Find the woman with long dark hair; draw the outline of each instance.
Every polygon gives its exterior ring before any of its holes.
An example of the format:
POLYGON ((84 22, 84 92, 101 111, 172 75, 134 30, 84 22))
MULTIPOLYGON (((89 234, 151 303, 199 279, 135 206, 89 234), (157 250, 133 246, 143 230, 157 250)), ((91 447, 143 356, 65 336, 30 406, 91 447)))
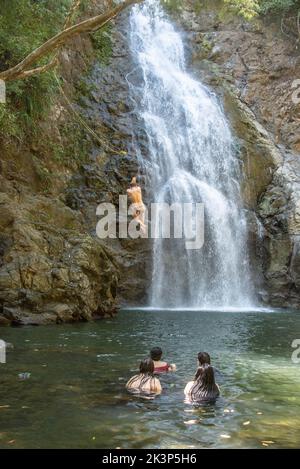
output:
POLYGON ((213 401, 219 396, 220 392, 219 387, 215 381, 214 370, 212 366, 208 364, 203 364, 205 365, 199 367, 195 376, 194 381, 189 382, 186 386, 184 392, 187 398, 191 401, 197 402, 204 401, 213 401))
POLYGON ((140 366, 140 373, 132 377, 126 384, 126 388, 130 391, 138 393, 157 394, 161 393, 162 388, 160 382, 158 378, 154 376, 154 363, 152 359, 148 358, 141 361, 140 366))
MULTIPOLYGON (((195 380, 198 370, 198 368, 203 366, 206 365, 211 365, 211 358, 208 352, 199 352, 197 357, 198 359, 198 366, 197 371, 194 378, 195 380)), ((214 373, 215 377, 218 381, 223 380, 223 376, 221 372, 213 366, 214 373)))

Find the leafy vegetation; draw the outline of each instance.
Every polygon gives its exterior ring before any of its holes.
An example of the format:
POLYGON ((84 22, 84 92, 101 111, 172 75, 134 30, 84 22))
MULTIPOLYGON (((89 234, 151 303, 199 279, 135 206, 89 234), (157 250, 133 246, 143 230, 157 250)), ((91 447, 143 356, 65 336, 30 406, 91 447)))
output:
POLYGON ((259 13, 260 8, 259 1, 257 0, 224 0, 225 5, 226 5, 230 8, 235 10, 246 19, 250 20, 251 19, 259 13))
POLYGON ((54 152, 54 158, 58 161, 62 162, 65 164, 70 165, 71 168, 74 163, 83 163, 86 159, 91 147, 91 142, 89 137, 87 137, 86 132, 78 122, 74 121, 69 121, 71 122, 67 122, 62 131, 62 137, 68 140, 68 145, 63 147, 61 146, 56 146, 56 148, 53 148, 54 152), (69 136, 72 135, 72 139, 70 141, 69 136))
POLYGON ((97 31, 91 37, 98 61, 104 65, 108 65, 112 52, 111 29, 111 24, 108 23, 107 25, 97 31))
MULTIPOLYGON (((249 20, 253 19, 256 15, 263 15, 271 13, 277 14, 281 14, 290 10, 293 8, 300 8, 300 0, 223 0, 225 7, 249 20)), ((182 5, 182 0, 162 0, 168 10, 173 11, 179 11, 182 5)), ((193 7, 196 12, 201 8, 202 0, 195 0, 193 3, 193 7)))
POLYGON ((260 12, 264 14, 270 12, 279 13, 287 11, 293 8, 300 8, 300 1, 298 0, 265 0, 261 2, 260 8, 260 12))
MULTIPOLYGON (((71 116, 65 120, 60 129, 60 139, 48 138, 47 143, 41 136, 45 133, 39 123, 46 116, 52 103, 55 103, 60 92, 57 78, 54 71, 33 76, 24 80, 8 81, 6 85, 6 104, 0 104, 0 138, 7 142, 12 138, 19 140, 21 145, 26 140, 31 146, 31 142, 39 142, 40 153, 32 154, 32 163, 42 191, 46 192, 50 191, 56 174, 47 157, 53 162, 72 168, 76 165, 84 162, 90 149, 91 144, 80 124, 71 116)), ((0 71, 5 70, 17 63, 33 50, 62 29, 71 4, 73 0, 0 0, 0 71)), ((95 47, 100 60, 106 60, 110 50, 110 44, 107 37, 98 33, 95 42, 95 47), (105 51, 100 51, 103 45, 105 51)), ((82 1, 82 10, 89 5, 89 0, 82 1)), ((81 89, 77 90, 78 95, 84 94, 83 85, 81 80, 81 89)), ((109 34, 108 26, 105 30, 105 35, 109 34)), ((43 60, 38 64, 43 66, 43 60)), ((85 94, 90 90, 86 89, 85 94)))
POLYGON ((167 10, 175 12, 181 11, 180 10, 183 2, 181 1, 183 0, 162 0, 162 2, 167 10))
MULTIPOLYGON (((17 63, 52 36, 62 30, 73 0, 0 0, 0 71, 6 70, 17 63)), ((17 137, 21 139, 26 135, 34 134, 37 128, 36 123, 46 115, 58 92, 58 86, 54 72, 49 71, 23 80, 10 81, 6 83, 7 95, 7 105, 0 105, 0 137, 17 137)), ((98 61, 106 65, 108 63, 112 50, 110 35, 111 26, 109 24, 91 36, 98 61)), ((89 0, 81 0, 81 12, 87 10, 89 5, 89 0)), ((48 56, 37 65, 43 65, 49 61, 48 56)))
POLYGON ((224 0, 224 3, 228 5, 229 8, 232 8, 247 19, 251 19, 255 16, 259 14, 263 15, 270 13, 282 13, 289 10, 293 8, 293 7, 300 8, 300 0, 224 0))
MULTIPOLYGON (((53 100, 57 90, 57 85, 52 72, 48 72, 39 76, 32 77, 24 81, 9 82, 7 85, 7 101, 5 114, 9 118, 9 122, 15 122, 17 125, 19 138, 25 133, 34 133, 35 127, 34 123, 43 117, 46 113, 53 100)), ((7 129, 8 136, 14 135, 13 129, 9 125, 7 129)), ((2 124, 6 125, 3 121, 2 124)))
POLYGON ((0 0, 1 9, 0 22, 0 44, 1 70, 13 65, 51 36, 59 31, 62 27, 66 15, 71 4, 71 0, 63 0, 59 1, 53 0, 0 0))
MULTIPOLYGON (((0 71, 4 70, 15 64, 50 37, 58 32, 63 26, 67 12, 72 0, 0 0, 0 71)), ((35 128, 34 123, 44 115, 52 101, 57 89, 57 85, 52 72, 47 72, 39 76, 35 76, 22 81, 11 82, 7 83, 7 102, 5 106, 0 105, 0 133, 8 137, 17 135, 21 138, 24 133, 33 132, 35 128)))

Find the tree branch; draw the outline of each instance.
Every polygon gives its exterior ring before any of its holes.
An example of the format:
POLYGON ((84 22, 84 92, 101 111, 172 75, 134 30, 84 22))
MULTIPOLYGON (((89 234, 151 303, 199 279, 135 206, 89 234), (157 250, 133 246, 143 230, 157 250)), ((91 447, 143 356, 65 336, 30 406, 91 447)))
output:
POLYGON ((38 67, 28 70, 23 70, 25 71, 19 73, 16 78, 10 79, 12 80, 21 79, 25 79, 37 74, 40 74, 50 70, 56 66, 58 62, 58 58, 56 54, 51 60, 50 62, 42 66, 38 67))
MULTIPOLYGON (((140 3, 144 0, 125 0, 124 2, 102 14, 83 21, 62 31, 47 41, 28 55, 17 65, 5 71, 0 73, 0 80, 9 81, 24 78, 32 75, 36 73, 40 73, 49 67, 54 66, 53 60, 47 65, 30 70, 27 69, 37 61, 51 53, 56 51, 70 39, 79 34, 96 31, 102 27, 124 10, 131 5, 140 3)), ((66 22, 72 21, 73 13, 67 17, 66 22)), ((76 6, 77 2, 72 6, 76 6)))

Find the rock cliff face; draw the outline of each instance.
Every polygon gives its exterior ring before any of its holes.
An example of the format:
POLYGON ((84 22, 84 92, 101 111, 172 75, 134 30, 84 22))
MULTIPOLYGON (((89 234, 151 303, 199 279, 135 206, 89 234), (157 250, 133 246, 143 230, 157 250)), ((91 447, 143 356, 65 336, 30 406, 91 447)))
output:
MULTIPOLYGON (((106 33, 106 43, 100 43, 100 53, 90 36, 77 37, 63 52, 61 62, 62 90, 58 88, 58 96, 49 113, 35 130, 35 135, 24 142, 3 139, 1 143, 0 190, 0 325, 41 324, 89 320, 115 314, 118 304, 140 304, 145 301, 150 280, 151 245, 147 240, 98 239, 96 235, 96 207, 104 201, 118 206, 119 194, 125 194, 131 177, 139 172, 143 183, 143 176, 134 151, 133 137, 138 134, 141 142, 144 138, 142 126, 134 112, 134 105, 129 96, 127 75, 134 68, 128 48, 128 32, 129 12, 125 12, 106 33), (108 49, 103 61, 103 46, 108 49)), ((93 0, 90 14, 99 12, 98 2, 93 0)))
MULTIPOLYGON (((75 95, 82 97, 83 77, 89 75, 95 61, 96 53, 89 36, 79 37, 63 52, 61 72, 65 96, 58 87, 56 100, 49 113, 26 140, 17 141, 3 137, 1 143, 0 187, 0 324, 42 324, 86 320, 116 313, 116 295, 119 272, 118 266, 102 241, 95 236, 97 202, 101 200, 108 176, 101 178, 96 169, 104 166, 100 146, 93 148, 93 142, 71 109, 66 94, 76 107, 75 95), (84 201, 79 197, 84 192, 84 201), (90 200, 94 201, 87 209, 90 200)), ((116 180, 114 176, 110 179, 110 193, 115 190, 116 180)), ((92 13, 100 12, 96 2, 92 2, 92 13)), ((77 112, 82 113, 77 105, 77 112)))
MULTIPOLYGON (((95 52, 90 37, 79 38, 64 51, 61 74, 64 78, 64 90, 80 115, 97 136, 92 136, 82 126, 62 95, 58 97, 49 114, 40 124, 35 137, 24 143, 3 140, 1 148, 0 189, 0 324, 38 324, 91 319, 114 313, 117 304, 139 305, 145 303, 151 280, 151 242, 146 240, 99 240, 96 236, 96 206, 103 201, 118 205, 119 194, 125 194, 130 177, 136 173, 140 174, 146 202, 150 198, 146 172, 134 150, 136 138, 143 154, 147 156, 147 139, 141 122, 135 112, 135 104, 129 96, 129 88, 141 81, 128 48, 128 12, 119 17, 109 33, 111 52, 107 62, 95 60, 95 52), (80 98, 76 104, 74 95, 80 98)), ((220 1, 200 2, 184 1, 182 10, 170 13, 186 35, 187 56, 191 71, 218 94, 233 128, 244 176, 242 186, 250 228, 249 240, 254 264, 254 277, 263 302, 278 306, 300 306, 300 159, 300 108, 291 99, 293 80, 300 78, 300 58, 294 42, 280 33, 279 25, 270 21, 267 25, 259 19, 250 24, 239 18, 223 14, 220 1)))

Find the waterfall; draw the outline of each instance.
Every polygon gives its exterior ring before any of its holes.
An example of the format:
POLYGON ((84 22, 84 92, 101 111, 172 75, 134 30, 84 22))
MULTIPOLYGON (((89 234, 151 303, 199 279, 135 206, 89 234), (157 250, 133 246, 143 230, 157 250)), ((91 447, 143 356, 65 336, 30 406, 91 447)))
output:
MULTIPOLYGON (((242 205, 240 190, 241 174, 230 127, 214 93, 189 74, 186 69, 183 40, 165 15, 158 0, 147 0, 145 4, 134 7, 131 14, 131 51, 142 77, 138 92, 140 99, 136 99, 137 110, 144 123, 148 141, 148 155, 141 161, 147 168, 148 184, 152 191, 152 197, 154 202, 203 202, 205 212, 205 241, 201 250, 187 250, 183 240, 155 239, 153 250, 153 266, 150 305, 158 308, 179 307, 195 307, 210 309, 225 307, 248 307, 254 304, 247 248, 247 225, 242 205)), ((137 146, 137 153, 142 154, 137 146)))

